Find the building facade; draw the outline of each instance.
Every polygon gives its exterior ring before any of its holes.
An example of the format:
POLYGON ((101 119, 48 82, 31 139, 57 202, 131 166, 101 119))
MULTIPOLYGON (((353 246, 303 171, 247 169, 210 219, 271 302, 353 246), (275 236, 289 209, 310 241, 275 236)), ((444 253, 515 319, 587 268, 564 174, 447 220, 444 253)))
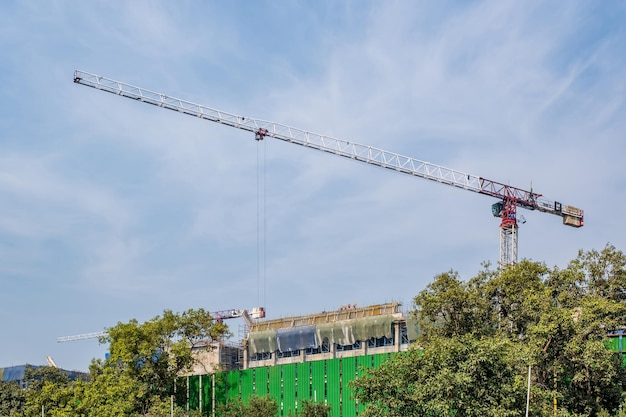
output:
MULTIPOLYGON (((235 400, 247 401, 252 396, 270 396, 279 406, 279 416, 296 415, 304 400, 326 403, 331 407, 333 417, 357 417, 366 405, 356 402, 350 382, 362 375, 369 369, 378 367, 395 354, 408 349, 410 343, 416 339, 418 333, 415 321, 403 315, 397 302, 362 307, 349 305, 334 311, 254 322, 249 325, 249 332, 239 348, 240 353, 227 355, 230 362, 217 365, 204 363, 199 369, 232 369, 216 372, 198 373, 180 379, 177 383, 177 402, 191 409, 200 409, 208 415, 214 416, 218 405, 235 400)), ((224 360, 217 347, 211 354, 210 361, 224 360)))

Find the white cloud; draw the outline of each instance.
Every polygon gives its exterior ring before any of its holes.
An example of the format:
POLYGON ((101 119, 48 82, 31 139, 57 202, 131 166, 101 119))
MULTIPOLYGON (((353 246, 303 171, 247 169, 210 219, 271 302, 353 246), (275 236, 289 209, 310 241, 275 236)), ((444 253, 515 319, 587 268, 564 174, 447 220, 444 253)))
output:
POLYGON ((94 184, 66 177, 61 172, 55 157, 28 156, 16 154, 0 156, 0 189, 6 202, 4 206, 5 213, 11 216, 10 221, 5 217, 2 222, 5 230, 19 236, 41 239, 53 236, 73 237, 82 223, 95 221, 101 223, 114 230, 124 230, 132 219, 132 212, 123 199, 94 184), (37 218, 33 218, 33 213, 37 213, 37 218))

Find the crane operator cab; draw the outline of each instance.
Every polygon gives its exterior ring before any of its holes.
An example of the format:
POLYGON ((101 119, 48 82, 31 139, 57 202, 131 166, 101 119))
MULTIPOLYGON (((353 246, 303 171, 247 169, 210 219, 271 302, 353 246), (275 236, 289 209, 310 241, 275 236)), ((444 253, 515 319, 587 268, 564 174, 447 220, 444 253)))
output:
POLYGON ((491 208, 492 212, 492 215, 495 217, 500 217, 502 216, 502 212, 504 207, 502 202, 497 202, 493 204, 492 204, 491 208))

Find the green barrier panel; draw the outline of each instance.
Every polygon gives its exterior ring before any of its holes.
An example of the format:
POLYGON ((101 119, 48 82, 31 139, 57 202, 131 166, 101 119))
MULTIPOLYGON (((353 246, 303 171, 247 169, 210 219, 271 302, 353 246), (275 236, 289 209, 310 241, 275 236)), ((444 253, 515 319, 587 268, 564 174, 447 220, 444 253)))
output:
POLYGON ((241 398, 240 393, 240 384, 241 380, 240 375, 240 370, 235 370, 227 372, 227 398, 229 401, 236 400, 241 398))
POLYGON ((282 398, 281 397, 282 391, 281 387, 282 379, 282 366, 274 366, 270 368, 269 373, 269 392, 270 396, 274 399, 279 406, 280 407, 281 402, 282 398))
POLYGON ((202 406, 201 408, 203 413, 209 416, 212 409, 212 380, 211 375, 201 375, 200 379, 201 387, 201 398, 200 398, 202 406))
POLYGON ((269 372, 267 367, 262 367, 260 368, 256 368, 254 376, 255 380, 255 395, 261 397, 266 396, 269 392, 268 388, 268 384, 269 378, 268 379, 269 372))
POLYGON ((343 357, 341 369, 341 380, 342 390, 341 394, 342 406, 342 417, 356 417, 356 404, 354 396, 354 391, 349 387, 349 383, 355 379, 357 375, 357 361, 358 357, 349 357, 344 359, 343 357))
POLYGON ((357 378, 359 378, 366 374, 367 371, 375 368, 375 355, 366 355, 362 356, 356 357, 357 361, 357 378))
POLYGON ((374 366, 374 355, 364 355, 366 356, 361 356, 357 357, 357 377, 359 377, 363 376, 366 372, 366 370, 372 369, 374 366))
MULTIPOLYGON (((357 378, 363 377, 368 370, 374 368, 374 359, 375 355, 367 355, 358 357, 357 362, 357 378)), ((365 404, 361 403, 357 403, 357 411, 360 415, 365 409, 365 404)))
POLYGON ((317 402, 324 402, 326 398, 325 391, 325 369, 326 361, 319 361, 311 362, 312 382, 312 399, 317 402))
POLYGON ((247 404, 250 397, 254 395, 254 381, 255 383, 254 369, 241 370, 241 393, 242 401, 247 404))
POLYGON ((389 354, 387 353, 381 353, 383 354, 378 354, 374 356, 374 367, 377 368, 389 359, 389 354))
POLYGON ((191 410, 197 410, 199 407, 199 376, 195 375, 188 377, 188 386, 189 408, 191 410))
POLYGON ((619 352, 619 337, 611 337, 605 341, 605 345, 612 351, 615 352, 619 352))
POLYGON ((312 388, 310 376, 311 376, 311 362, 307 362, 303 363, 297 363, 297 397, 299 401, 304 399, 308 400, 312 398, 312 388))
POLYGON ((283 367, 283 410, 282 415, 287 416, 295 414, 296 408, 296 390, 297 386, 296 375, 296 364, 285 364, 283 367))
POLYGON ((219 373, 214 375, 214 379, 215 389, 214 387, 215 403, 218 404, 225 404, 227 400, 226 379, 226 373, 219 373))
POLYGON ((340 362, 340 358, 327 360, 327 367, 326 371, 327 381, 327 399, 328 403, 332 408, 331 416, 336 417, 340 417, 341 413, 341 405, 340 401, 341 395, 340 363, 340 362))

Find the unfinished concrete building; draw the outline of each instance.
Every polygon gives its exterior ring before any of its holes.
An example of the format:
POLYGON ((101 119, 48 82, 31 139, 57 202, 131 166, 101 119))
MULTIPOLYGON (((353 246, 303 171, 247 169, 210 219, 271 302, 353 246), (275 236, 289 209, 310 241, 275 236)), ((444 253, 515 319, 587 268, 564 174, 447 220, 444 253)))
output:
POLYGON ((196 375, 238 369, 246 369, 283 364, 383 353, 399 352, 407 349, 410 341, 416 340, 417 334, 416 321, 400 312, 400 303, 394 302, 361 307, 354 305, 343 306, 336 310, 305 315, 258 321, 246 320, 247 336, 238 343, 226 342, 214 342, 208 351, 205 345, 199 345, 196 351, 197 364, 191 373, 196 375))
POLYGON ((348 305, 337 310, 307 315, 255 322, 251 324, 248 336, 243 343, 243 369, 336 358, 402 351, 408 348, 409 341, 416 339, 417 333, 414 321, 401 313, 399 303, 388 303, 361 307, 348 305))
POLYGON ((323 402, 331 406, 333 417, 357 416, 366 406, 356 401, 349 383, 367 370, 378 367, 396 353, 407 350, 411 341, 416 340, 418 331, 415 320, 401 313, 399 303, 386 303, 362 307, 351 305, 342 307, 337 310, 277 319, 247 322, 248 333, 239 346, 230 346, 233 350, 227 350, 225 343, 220 343, 206 357, 210 362, 198 367, 196 373, 179 381, 178 403, 192 409, 199 409, 209 415, 216 415, 217 405, 230 401, 247 401, 253 396, 271 396, 279 406, 279 416, 294 415, 302 405, 302 400, 323 402))

